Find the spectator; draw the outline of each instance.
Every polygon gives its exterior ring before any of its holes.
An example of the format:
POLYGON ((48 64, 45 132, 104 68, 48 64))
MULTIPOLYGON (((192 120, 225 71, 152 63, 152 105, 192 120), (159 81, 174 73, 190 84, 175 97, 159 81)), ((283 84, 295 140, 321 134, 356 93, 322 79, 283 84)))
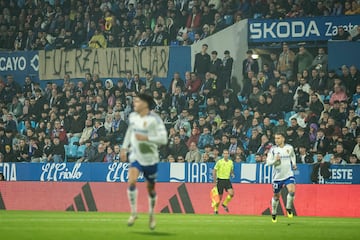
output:
POLYGON ((185 86, 184 81, 180 78, 180 74, 177 72, 175 72, 174 75, 173 79, 171 81, 169 89, 169 93, 171 94, 175 94, 176 88, 179 87, 180 87, 180 90, 183 90, 185 86))
POLYGON ((309 70, 310 66, 311 67, 313 59, 313 56, 305 49, 304 45, 300 45, 298 54, 295 57, 294 62, 296 71, 294 72, 299 73, 300 73, 304 71, 305 70, 309 70))
POLYGON ((287 43, 283 43, 283 47, 282 45, 283 50, 279 57, 277 70, 281 73, 286 75, 287 78, 291 78, 293 74, 293 66, 295 58, 295 54, 290 50, 288 45, 287 43))
POLYGON ((205 75, 205 73, 209 71, 210 62, 210 58, 209 54, 207 54, 208 45, 207 44, 203 44, 202 47, 201 52, 196 54, 195 57, 194 68, 194 72, 198 74, 201 79, 203 79, 205 75))
POLYGON ((193 143, 195 143, 197 146, 198 144, 200 133, 199 129, 196 127, 194 128, 193 128, 191 132, 191 136, 189 138, 186 143, 187 147, 190 148, 190 144, 193 143))
POLYGON ((187 21, 186 27, 187 27, 189 32, 194 31, 194 32, 198 30, 199 27, 200 29, 201 18, 201 14, 197 6, 193 6, 192 9, 191 14, 189 14, 187 21))
POLYGON ((335 84, 334 87, 334 91, 331 96, 329 102, 330 100, 330 105, 334 105, 335 101, 342 102, 340 101, 345 101, 347 98, 346 92, 344 91, 343 87, 337 84, 335 84))
POLYGON ((93 49, 100 48, 106 48, 107 46, 107 42, 101 30, 97 29, 96 29, 93 36, 91 38, 88 45, 89 45, 90 48, 95 48, 93 49))
POLYGON ((360 162, 356 155, 355 154, 351 154, 349 157, 349 162, 348 160, 349 164, 360 164, 360 162))
POLYGON ((186 154, 185 161, 188 162, 200 162, 201 158, 201 155, 198 149, 197 150, 197 146, 195 142, 191 142, 190 145, 189 150, 186 154))
POLYGON ((222 61, 218 58, 218 54, 217 51, 212 51, 211 54, 211 59, 209 67, 209 72, 213 73, 217 75, 219 75, 221 71, 221 69, 222 61))
POLYGON ((60 120, 55 120, 54 125, 54 127, 52 131, 51 132, 51 139, 58 138, 61 143, 63 144, 67 144, 68 142, 66 131, 61 125, 61 124, 60 120))
POLYGON ((105 150, 106 148, 104 144, 103 143, 99 143, 97 147, 97 152, 94 157, 93 161, 96 162, 103 162, 105 161, 105 157, 107 153, 105 150))
POLYGON ((314 161, 312 155, 306 150, 309 149, 305 146, 299 146, 298 149, 298 154, 296 156, 296 162, 299 163, 307 164, 315 162, 314 161))
POLYGON ((185 141, 182 141, 179 135, 175 135, 174 140, 174 142, 172 146, 170 146, 170 150, 169 153, 174 156, 175 159, 178 159, 178 157, 182 157, 184 160, 188 150, 188 149, 184 142, 185 141))
POLYGON ((226 84, 226 87, 229 88, 230 88, 231 84, 231 80, 233 64, 234 60, 233 59, 230 55, 230 51, 229 50, 225 50, 224 53, 224 57, 222 61, 222 70, 221 75, 226 84))
POLYGON ((257 59, 254 59, 253 56, 253 51, 251 50, 246 51, 247 57, 244 61, 243 59, 243 65, 242 63, 243 69, 243 74, 244 78, 248 77, 248 73, 250 72, 254 72, 252 73, 257 74, 259 70, 259 67, 257 59))
POLYGON ((201 80, 197 73, 193 72, 192 71, 190 79, 187 81, 185 86, 187 90, 188 95, 197 95, 198 92, 201 86, 201 80))
POLYGON ((338 26, 337 30, 337 34, 334 36, 333 36, 332 40, 350 40, 351 38, 350 34, 349 33, 349 32, 344 30, 343 26, 338 26))
POLYGON ((321 69, 325 71, 325 72, 327 71, 328 61, 328 56, 325 52, 324 48, 319 48, 318 51, 318 55, 313 59, 311 67, 316 69, 319 70, 321 69))
POLYGON ((200 135, 198 143, 198 147, 200 150, 204 149, 206 145, 213 145, 214 143, 214 137, 211 135, 208 127, 204 127, 203 129, 203 133, 200 135))
POLYGON ((57 136, 56 135, 53 139, 52 157, 52 161, 55 163, 59 163, 64 162, 65 158, 65 153, 64 144, 61 142, 59 137, 57 136))

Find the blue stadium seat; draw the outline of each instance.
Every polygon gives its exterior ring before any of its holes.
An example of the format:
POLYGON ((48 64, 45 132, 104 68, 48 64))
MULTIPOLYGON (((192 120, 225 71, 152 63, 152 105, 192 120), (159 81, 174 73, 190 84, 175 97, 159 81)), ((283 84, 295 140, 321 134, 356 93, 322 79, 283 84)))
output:
POLYGON ((69 141, 69 145, 74 145, 75 142, 79 142, 80 138, 78 137, 74 137, 76 136, 72 137, 71 137, 69 141))
POLYGON ((170 46, 179 46, 179 42, 177 41, 171 41, 170 44, 170 46))
POLYGON ((25 130, 25 128, 24 121, 20 121, 22 122, 18 122, 17 127, 18 132, 21 133, 25 130))
POLYGON ((313 157, 314 164, 315 163, 317 162, 317 154, 314 154, 313 157))
POLYGON ((251 154, 247 156, 249 157, 246 158, 246 162, 249 163, 256 163, 255 158, 255 154, 251 154))
POLYGON ((68 148, 66 155, 69 158, 73 158, 77 157, 77 152, 78 146, 74 145, 67 145, 67 150, 68 148))
POLYGON ((188 32, 188 36, 191 41, 194 41, 195 39, 195 33, 193 32, 188 32))
POLYGON ((79 158, 83 157, 85 153, 86 145, 82 145, 78 147, 77 152, 77 158, 79 158))
POLYGON ((289 126, 290 124, 290 117, 294 115, 296 112, 294 111, 289 111, 291 112, 286 112, 284 116, 284 120, 288 123, 289 126))
POLYGON ((224 18, 226 25, 230 25, 233 24, 233 15, 225 15, 224 18))
POLYGON ((324 161, 326 162, 330 162, 332 155, 333 154, 326 154, 324 157, 324 161))

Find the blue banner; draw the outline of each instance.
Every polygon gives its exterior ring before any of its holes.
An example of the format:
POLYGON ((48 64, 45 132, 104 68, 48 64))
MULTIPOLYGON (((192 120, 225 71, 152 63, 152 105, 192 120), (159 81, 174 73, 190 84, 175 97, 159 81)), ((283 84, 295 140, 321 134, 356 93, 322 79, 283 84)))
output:
POLYGON ((37 80, 38 78, 39 60, 39 56, 37 51, 19 51, 15 52, 0 52, 0 71, 2 76, 4 77, 7 75, 13 75, 16 81, 20 83, 24 81, 25 76, 30 75, 33 79, 37 80))
POLYGON ((337 17, 331 16, 327 17, 307 18, 293 18, 280 20, 266 19, 249 19, 249 29, 248 34, 249 38, 249 42, 267 42, 302 41, 325 41, 330 39, 337 34, 337 27, 342 25, 347 32, 355 31, 358 24, 360 24, 360 15, 354 15, 350 16, 345 16, 337 17))
MULTIPOLYGON (((0 163, 0 172, 4 173, 6 179, 12 181, 52 181, 75 182, 127 182, 129 163, 35 163, 0 163)), ((199 183, 209 183, 213 182, 212 171, 215 163, 160 163, 158 167, 158 182, 176 182, 199 183)), ((234 171, 235 176, 231 181, 235 183, 272 183, 272 168, 263 164, 242 164, 236 163, 234 171)), ((330 170, 331 172, 331 178, 327 180, 320 179, 320 182, 325 183, 360 184, 360 165, 332 165, 330 170)), ((310 184, 313 165, 299 164, 295 174, 296 182, 300 184, 310 184)), ((141 182, 145 181, 144 176, 140 175, 138 180, 141 182)))

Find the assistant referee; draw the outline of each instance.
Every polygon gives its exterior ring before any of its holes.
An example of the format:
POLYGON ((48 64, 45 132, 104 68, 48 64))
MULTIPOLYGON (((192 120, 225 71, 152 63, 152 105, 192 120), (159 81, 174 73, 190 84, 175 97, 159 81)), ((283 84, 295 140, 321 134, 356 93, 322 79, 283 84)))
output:
POLYGON ((219 202, 216 203, 214 207, 214 213, 218 215, 218 208, 221 201, 224 190, 225 189, 228 193, 228 194, 225 200, 223 201, 222 206, 226 212, 230 212, 229 211, 228 205, 234 195, 234 193, 232 185, 230 181, 230 177, 234 177, 234 166, 233 161, 229 159, 229 152, 226 148, 223 152, 223 158, 217 161, 214 168, 213 172, 213 176, 214 182, 215 183, 218 190, 219 198, 219 202))

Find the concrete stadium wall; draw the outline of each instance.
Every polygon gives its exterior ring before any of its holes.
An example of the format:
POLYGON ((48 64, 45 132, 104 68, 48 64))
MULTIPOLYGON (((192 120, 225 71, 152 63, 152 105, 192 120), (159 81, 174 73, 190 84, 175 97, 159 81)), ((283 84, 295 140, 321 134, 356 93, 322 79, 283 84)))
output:
MULTIPOLYGON (((93 183, 79 182, 75 183, 55 182, 0 182, 0 209, 13 210, 37 210, 60 211, 89 211, 112 212, 128 212, 129 208, 126 191, 127 183, 93 183)), ((360 185, 304 185, 298 184, 294 206, 295 214, 302 216, 360 217, 360 185)), ((212 214, 210 191, 214 184, 182 183, 159 183, 157 186, 158 200, 156 212, 163 213, 212 214)), ((235 196, 229 206, 232 214, 251 215, 270 215, 270 200, 272 196, 272 188, 270 184, 234 184, 235 196)), ((138 183, 139 191, 138 206, 139 212, 147 212, 148 202, 146 195, 146 187, 145 183, 138 183)), ((285 214, 286 193, 284 191, 281 200, 279 215, 285 214)), ((219 214, 225 214, 221 210, 219 214)))
POLYGON ((236 82, 241 85, 242 83, 242 62, 246 57, 246 52, 248 48, 248 20, 243 20, 213 35, 206 38, 195 44, 191 45, 191 57, 192 67, 194 66, 195 54, 201 51, 201 47, 204 43, 208 44, 209 48, 209 54, 215 49, 218 53, 218 57, 222 59, 224 55, 224 50, 230 50, 231 55, 234 59, 233 70, 232 74, 233 82, 236 82))

